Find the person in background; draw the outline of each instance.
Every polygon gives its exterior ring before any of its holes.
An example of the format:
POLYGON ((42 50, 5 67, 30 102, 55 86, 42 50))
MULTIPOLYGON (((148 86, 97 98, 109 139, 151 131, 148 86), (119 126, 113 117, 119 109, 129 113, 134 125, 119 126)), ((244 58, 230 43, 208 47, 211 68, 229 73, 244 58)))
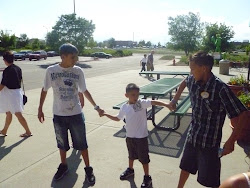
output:
POLYGON ((4 69, 1 82, 0 85, 0 112, 2 113, 6 113, 6 116, 4 128, 0 131, 0 136, 7 136, 7 132, 10 125, 12 121, 12 113, 13 115, 14 113, 18 120, 25 130, 25 133, 21 134, 20 137, 27 137, 25 138, 32 136, 32 134, 29 128, 26 120, 23 116, 22 113, 24 109, 23 102, 23 92, 21 88, 22 76, 22 72, 21 68, 14 64, 14 55, 9 51, 8 51, 3 54, 3 58, 5 65, 6 63, 7 68, 4 69))
POLYGON ((147 55, 145 53, 144 56, 140 62, 140 64, 142 67, 141 71, 139 72, 146 71, 147 55))
MULTIPOLYGON (((154 52, 153 49, 149 55, 148 54, 147 63, 147 71, 154 71, 154 63, 153 65, 154 61, 154 57, 153 56, 154 52)), ((149 76, 152 77, 152 74, 149 76)))

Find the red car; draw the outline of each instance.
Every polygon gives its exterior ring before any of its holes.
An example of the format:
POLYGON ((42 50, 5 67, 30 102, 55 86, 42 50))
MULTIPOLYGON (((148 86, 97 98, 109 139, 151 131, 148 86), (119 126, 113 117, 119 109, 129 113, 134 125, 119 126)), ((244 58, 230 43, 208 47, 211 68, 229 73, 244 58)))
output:
POLYGON ((47 53, 45 51, 41 50, 40 51, 36 51, 30 54, 29 57, 30 62, 32 59, 40 60, 42 58, 47 59, 47 53))

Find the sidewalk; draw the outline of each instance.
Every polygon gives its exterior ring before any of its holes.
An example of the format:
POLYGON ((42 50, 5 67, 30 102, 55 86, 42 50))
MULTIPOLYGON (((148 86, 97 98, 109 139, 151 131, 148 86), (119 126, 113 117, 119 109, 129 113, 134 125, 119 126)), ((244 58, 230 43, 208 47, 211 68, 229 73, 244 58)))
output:
MULTIPOLYGON (((52 102, 53 98, 51 88, 48 94, 44 107, 44 111, 46 118, 44 123, 40 124, 37 118, 37 112, 40 94, 40 89, 34 89, 26 92, 29 98, 24 114, 32 131, 33 136, 27 139, 21 139, 19 136, 23 131, 15 116, 8 132, 8 136, 0 139, 0 188, 10 188, 14 187, 23 188, 46 188, 50 187, 67 188, 74 187, 78 188, 83 187, 89 187, 84 182, 85 177, 84 168, 84 164, 79 152, 72 149, 69 150, 68 157, 70 171, 64 178, 58 182, 53 182, 52 179, 60 162, 59 154, 56 144, 52 121, 52 102)), ((89 148, 90 161, 96 176, 96 183, 94 187, 101 188, 126 188, 130 187, 135 188, 141 186, 143 175, 143 170, 141 165, 137 160, 135 163, 135 176, 134 180, 126 181, 120 181, 119 176, 128 166, 128 156, 124 138, 124 131, 122 130, 123 122, 114 122, 105 117, 100 118, 89 102, 85 100, 84 112, 86 120, 87 137, 89 148)), ((153 181, 154 188, 172 188, 177 186, 180 171, 179 165, 187 128, 190 118, 186 117, 181 122, 181 127, 176 132, 160 131, 153 128, 151 121, 148 122, 150 133, 149 139, 150 157, 150 171, 153 181)), ((125 100, 125 88, 128 83, 133 82, 140 86, 151 82, 144 77, 138 75, 138 70, 127 71, 86 79, 87 87, 97 104, 102 108, 111 113, 116 114, 118 111, 112 109, 112 106, 125 100)), ((245 156, 243 149, 236 144, 235 151, 231 154, 222 158, 222 165, 221 180, 235 174, 244 172, 248 170, 248 166, 244 160, 245 156)), ((165 64, 155 65, 155 70, 178 71, 189 71, 189 67, 183 66, 168 66, 165 64)), ((196 176, 190 176, 186 185, 187 188, 201 187, 196 181, 196 176)), ((231 132, 227 118, 224 125, 223 140, 223 144, 231 132)), ((218 74, 219 70, 217 66, 213 70, 214 74, 220 77, 225 83, 231 77, 218 74)), ((169 110, 165 109, 156 115, 157 120, 162 119, 169 110)), ((1 126, 4 124, 5 114, 0 114, 1 126)), ((231 74, 238 74, 236 71, 231 74)), ((173 63, 169 60, 168 64, 173 63)))

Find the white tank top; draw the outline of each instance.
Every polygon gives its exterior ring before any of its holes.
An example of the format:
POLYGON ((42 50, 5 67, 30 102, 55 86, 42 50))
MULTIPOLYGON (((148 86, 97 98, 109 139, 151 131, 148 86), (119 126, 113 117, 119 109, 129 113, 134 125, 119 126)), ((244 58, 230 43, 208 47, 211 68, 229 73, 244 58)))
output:
POLYGON ((248 185, 249 188, 250 188, 250 180, 247 174, 245 173, 242 174, 245 176, 245 177, 247 181, 248 185))

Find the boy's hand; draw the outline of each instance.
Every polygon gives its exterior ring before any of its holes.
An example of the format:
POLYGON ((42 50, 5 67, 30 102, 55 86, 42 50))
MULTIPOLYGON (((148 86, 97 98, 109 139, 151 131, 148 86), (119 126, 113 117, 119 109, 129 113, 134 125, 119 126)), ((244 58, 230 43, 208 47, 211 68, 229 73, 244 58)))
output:
POLYGON ((176 104, 172 102, 170 102, 169 105, 169 109, 172 111, 176 110, 176 104))
POLYGON ((223 147, 223 151, 222 156, 232 153, 234 150, 234 148, 235 142, 231 141, 232 140, 227 140, 223 147))
POLYGON ((104 113, 104 110, 103 110, 99 108, 97 111, 98 111, 100 117, 102 117, 104 113))
POLYGON ((45 121, 44 114, 42 110, 38 110, 38 118, 41 123, 43 123, 45 121))

